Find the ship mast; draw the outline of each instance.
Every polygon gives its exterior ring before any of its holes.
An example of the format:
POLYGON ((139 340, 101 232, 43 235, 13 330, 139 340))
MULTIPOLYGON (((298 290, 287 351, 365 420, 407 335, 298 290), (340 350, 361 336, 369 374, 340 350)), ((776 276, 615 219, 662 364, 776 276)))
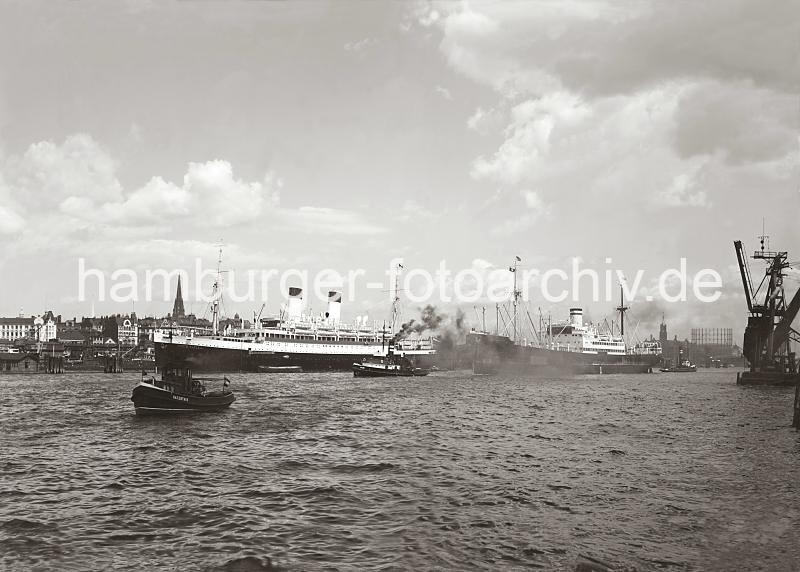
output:
MULTIPOLYGON (((400 270, 404 268, 402 264, 398 263, 394 275, 394 296, 392 301, 391 314, 391 332, 394 337, 396 323, 398 318, 400 309, 399 306, 400 299, 399 294, 399 278, 400 270)), ((385 329, 385 323, 384 325, 384 331, 385 329)))
POLYGON ((212 290, 212 335, 219 335, 219 308, 221 293, 221 269, 222 247, 220 244, 218 256, 217 275, 212 290))
POLYGON ((624 324, 625 312, 630 308, 624 305, 623 288, 622 282, 620 284, 620 305, 616 309, 620 315, 620 334, 623 338, 624 342, 624 324))
POLYGON ((517 324, 518 304, 518 300, 521 294, 521 293, 517 286, 517 276, 518 264, 521 260, 520 256, 516 256, 512 266, 509 267, 509 271, 513 274, 513 291, 512 293, 513 309, 512 321, 513 325, 513 341, 517 342, 517 324))

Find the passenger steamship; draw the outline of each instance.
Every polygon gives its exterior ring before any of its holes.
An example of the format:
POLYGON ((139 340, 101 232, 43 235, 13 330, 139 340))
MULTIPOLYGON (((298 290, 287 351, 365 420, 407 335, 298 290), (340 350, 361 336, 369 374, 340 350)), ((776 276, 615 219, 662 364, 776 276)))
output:
MULTIPOLYGON (((167 330, 154 333, 156 363, 159 368, 188 366, 194 371, 297 371, 351 370, 354 363, 368 356, 385 355, 392 341, 393 332, 384 326, 361 319, 350 325, 341 322, 341 292, 333 291, 328 293, 327 310, 322 316, 303 315, 303 292, 301 288, 291 287, 286 310, 280 317, 259 319, 252 327, 243 327, 219 332, 219 301, 212 302, 212 335, 198 335, 188 332, 167 330)), ((429 339, 397 343, 393 349, 395 355, 405 356, 417 363, 431 359, 435 352, 429 339)))

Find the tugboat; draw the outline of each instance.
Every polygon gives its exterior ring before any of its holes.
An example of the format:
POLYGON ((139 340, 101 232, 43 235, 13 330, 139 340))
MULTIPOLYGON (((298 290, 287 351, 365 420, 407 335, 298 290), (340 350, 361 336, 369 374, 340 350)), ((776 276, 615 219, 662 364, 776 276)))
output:
POLYGON ((430 372, 430 368, 416 367, 409 358, 395 354, 392 348, 389 348, 387 355, 376 355, 363 358, 361 362, 354 362, 353 367, 354 377, 388 377, 411 376, 426 376, 430 372))
POLYGON ((696 372, 698 367, 687 360, 682 360, 680 364, 674 367, 661 368, 660 371, 667 373, 696 372))
POLYGON ((679 353, 676 360, 677 365, 659 369, 661 372, 670 373, 676 373, 697 372, 697 365, 693 364, 688 360, 682 358, 683 350, 679 348, 679 353))
MULTIPOLYGON (((425 376, 430 372, 430 368, 417 367, 414 361, 404 355, 395 354, 395 344, 400 343, 396 338, 387 346, 385 337, 386 331, 386 323, 382 329, 381 351, 362 358, 360 362, 354 362, 352 366, 354 377, 380 377, 425 376)), ((399 300, 396 294, 392 307, 392 332, 397 319, 397 304, 399 300)), ((396 281, 395 286, 395 292, 398 292, 398 286, 396 281)))
POLYGON ((133 390, 131 398, 137 415, 146 415, 221 411, 231 405, 235 400, 235 396, 229 388, 230 382, 227 377, 222 378, 222 390, 208 391, 206 384, 213 381, 219 381, 212 378, 193 378, 190 368, 171 368, 163 371, 161 380, 157 380, 154 376, 149 376, 142 370, 142 379, 133 390))

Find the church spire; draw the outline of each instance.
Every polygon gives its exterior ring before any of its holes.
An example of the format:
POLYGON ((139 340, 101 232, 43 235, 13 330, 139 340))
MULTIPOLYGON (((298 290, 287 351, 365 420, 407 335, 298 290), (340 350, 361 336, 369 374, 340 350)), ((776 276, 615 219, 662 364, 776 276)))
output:
POLYGON ((183 300, 182 295, 181 282, 181 278, 179 274, 176 295, 172 313, 172 318, 180 318, 185 317, 185 312, 183 300))

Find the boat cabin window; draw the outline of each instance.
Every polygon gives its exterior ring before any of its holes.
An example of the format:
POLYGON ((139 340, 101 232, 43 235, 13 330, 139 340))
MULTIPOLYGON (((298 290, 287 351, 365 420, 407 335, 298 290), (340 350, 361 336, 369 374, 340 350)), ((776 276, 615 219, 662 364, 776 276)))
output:
POLYGON ((191 379, 191 371, 183 368, 171 368, 164 370, 164 376, 170 378, 186 378, 191 379))

